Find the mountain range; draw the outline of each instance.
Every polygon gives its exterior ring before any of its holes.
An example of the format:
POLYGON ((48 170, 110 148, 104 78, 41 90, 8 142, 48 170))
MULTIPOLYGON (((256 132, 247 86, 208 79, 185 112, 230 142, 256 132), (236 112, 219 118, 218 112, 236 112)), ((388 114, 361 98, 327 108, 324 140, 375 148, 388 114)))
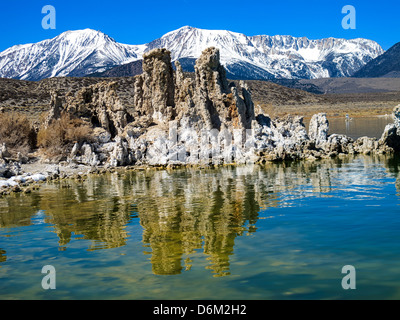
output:
POLYGON ((166 34, 160 38, 146 44, 138 45, 121 44, 102 32, 89 29, 65 32, 54 38, 36 43, 14 46, 0 53, 0 77, 28 80, 39 80, 52 77, 79 77, 106 72, 119 76, 140 72, 142 54, 155 48, 165 48, 171 51, 172 61, 180 60, 184 71, 193 71, 195 61, 204 49, 213 46, 220 49, 221 62, 227 70, 228 77, 232 79, 257 80, 280 79, 313 79, 335 77, 347 77, 352 75, 368 63, 385 52, 380 45, 374 41, 360 38, 351 40, 332 38, 313 40, 303 37, 257 35, 259 36, 247 36, 243 34, 224 30, 206 30, 186 26, 166 34))

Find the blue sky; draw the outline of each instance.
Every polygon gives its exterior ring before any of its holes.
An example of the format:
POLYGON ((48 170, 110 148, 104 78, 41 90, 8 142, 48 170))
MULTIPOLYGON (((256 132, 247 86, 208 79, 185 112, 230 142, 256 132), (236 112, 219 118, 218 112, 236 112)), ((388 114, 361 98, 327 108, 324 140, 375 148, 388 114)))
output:
POLYGON ((194 1, 184 0, 161 1, 133 0, 94 1, 90 0, 17 0, 7 1, 3 0, 0 6, 0 52, 15 44, 30 43, 52 38, 65 31, 89 28, 102 31, 120 42, 130 44, 141 44, 149 42, 168 32, 186 25, 207 29, 224 29, 251 35, 259 34, 305 36, 311 39, 330 37, 337 37, 349 39, 360 37, 375 40, 386 50, 400 40, 400 25, 399 20, 400 0, 383 0, 379 1, 365 0, 278 0, 274 1, 264 0, 227 1, 209 0, 194 1), (344 16, 341 11, 344 5, 353 5, 356 9, 357 24, 355 30, 344 30, 341 23, 344 16), (41 24, 44 16, 41 12, 44 5, 53 5, 56 10, 56 30, 44 30, 41 24))

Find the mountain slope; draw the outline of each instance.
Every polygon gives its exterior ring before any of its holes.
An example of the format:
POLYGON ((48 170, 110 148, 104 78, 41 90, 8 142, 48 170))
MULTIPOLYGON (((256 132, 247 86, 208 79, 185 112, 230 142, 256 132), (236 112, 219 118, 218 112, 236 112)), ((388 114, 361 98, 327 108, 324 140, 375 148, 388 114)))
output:
POLYGON ((259 78, 264 79, 273 77, 277 78, 306 79, 313 78, 349 76, 368 62, 385 51, 374 41, 363 39, 348 40, 331 38, 318 40, 310 40, 306 38, 297 38, 290 36, 247 36, 243 34, 222 30, 204 30, 186 26, 166 34, 162 37, 148 44, 149 49, 164 47, 171 51, 173 60, 185 57, 197 58, 204 49, 211 46, 219 47, 221 54, 221 62, 230 73, 235 73, 239 63, 242 73, 251 71, 256 73, 256 69, 264 70, 259 78))
POLYGON ((384 53, 368 63, 354 74, 353 76, 359 78, 387 77, 400 77, 400 42, 393 46, 384 53))
POLYGON ((20 45, 14 46, 0 53, 0 77, 33 80, 38 80, 51 77, 70 76, 80 76, 99 71, 130 61, 138 59, 141 55, 141 46, 133 46, 118 43, 110 37, 99 31, 84 29, 86 30, 72 31, 65 32, 52 39, 43 41, 33 44, 20 45))
POLYGON ((144 60, 137 60, 132 62, 118 66, 112 68, 102 72, 97 72, 92 74, 86 75, 89 77, 132 77, 140 74, 143 72, 142 65, 142 61, 144 60))
POLYGON ((213 46, 220 49, 221 61, 231 79, 308 79, 350 76, 364 65, 384 52, 376 42, 364 39, 345 40, 332 38, 317 40, 287 36, 251 36, 224 30, 205 30, 186 26, 166 34, 160 38, 143 45, 132 45, 120 44, 101 32, 88 29, 66 32, 53 39, 42 41, 38 43, 12 47, 0 53, 0 77, 34 80, 50 77, 67 76, 83 76, 108 70, 121 65, 127 65, 112 72, 113 76, 128 75, 139 70, 127 64, 141 59, 144 52, 157 48, 165 48, 171 51, 172 60, 181 60, 185 71, 192 71, 195 61, 204 49, 213 46))

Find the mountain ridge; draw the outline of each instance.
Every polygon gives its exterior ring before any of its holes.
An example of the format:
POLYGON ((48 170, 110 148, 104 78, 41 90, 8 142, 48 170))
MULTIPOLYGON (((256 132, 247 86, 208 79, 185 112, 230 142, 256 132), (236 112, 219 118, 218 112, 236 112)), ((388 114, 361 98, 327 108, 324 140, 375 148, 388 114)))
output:
POLYGON ((67 31, 54 38, 41 41, 37 43, 13 46, 0 53, 0 77, 28 80, 38 80, 49 77, 72 76, 83 76, 104 71, 142 59, 142 54, 155 48, 165 48, 171 52, 172 60, 186 59, 187 68, 191 68, 203 50, 209 47, 217 47, 221 53, 221 61, 231 78, 266 80, 271 79, 312 79, 324 77, 342 77, 351 75, 367 63, 384 52, 380 45, 374 41, 360 38, 351 40, 332 38, 313 40, 303 37, 257 35, 259 36, 247 36, 243 34, 226 30, 207 30, 186 26, 168 33, 146 44, 139 45, 121 44, 102 32, 90 29, 67 31))
POLYGON ((46 78, 65 76, 82 76, 83 74, 92 73, 99 70, 103 71, 110 67, 121 64, 125 62, 137 59, 141 54, 139 46, 121 44, 102 32, 88 29, 73 31, 67 31, 51 39, 47 39, 36 43, 13 46, 0 53, 0 76, 7 78, 15 78, 23 80, 40 80, 46 78))
POLYGON ((390 48, 384 53, 376 58, 372 60, 355 73, 353 77, 359 78, 382 77, 389 77, 400 78, 400 42, 394 45, 390 48))

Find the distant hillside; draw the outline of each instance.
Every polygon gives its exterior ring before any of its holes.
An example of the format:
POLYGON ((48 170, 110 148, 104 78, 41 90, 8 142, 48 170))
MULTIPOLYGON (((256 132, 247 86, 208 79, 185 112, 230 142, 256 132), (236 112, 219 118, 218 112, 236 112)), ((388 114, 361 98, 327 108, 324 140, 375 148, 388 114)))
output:
POLYGON ((142 60, 138 60, 133 62, 114 67, 110 69, 103 72, 99 72, 88 75, 87 77, 132 77, 140 74, 143 72, 142 67, 142 60))
POLYGON ((376 58, 372 60, 359 70, 354 73, 353 77, 362 78, 384 77, 388 77, 395 78, 400 77, 400 41, 384 53, 376 58))
MULTIPOLYGON (((119 84, 117 93, 125 105, 128 109, 133 107, 134 85, 134 78, 129 76, 124 77, 83 77, 79 78, 69 77, 44 79, 40 81, 28 81, 12 79, 0 79, 0 110, 2 107, 6 111, 15 111, 34 112, 47 111, 50 101, 50 92, 55 89, 62 95, 72 92, 76 92, 82 88, 103 81, 117 81, 119 84)), ((246 81, 251 90, 255 104, 290 105, 302 105, 310 103, 316 103, 326 101, 322 95, 316 95, 300 90, 289 88, 265 81, 246 81)), ((185 73, 186 77, 193 78, 194 73, 185 73)), ((234 80, 239 87, 239 81, 234 80)))
MULTIPOLYGON (((381 78, 375 77, 369 78, 365 77, 361 78, 333 78, 311 79, 273 79, 269 81, 284 87, 300 90, 319 95, 324 94, 343 94, 396 92, 400 92, 400 73, 394 71, 381 78)), ((86 77, 99 78, 107 78, 132 77, 142 73, 142 60, 118 66, 104 72, 92 74, 86 77)), ((193 77, 195 59, 183 58, 179 60, 187 77, 193 77)), ((227 72, 228 78, 232 80, 250 80, 245 75, 241 78, 227 72)), ((266 81, 258 82, 262 87, 266 86, 266 81)))
POLYGON ((400 92, 400 77, 395 77, 391 78, 387 77, 382 77, 378 78, 338 78, 316 79, 304 79, 295 81, 296 86, 291 86, 287 83, 280 83, 283 85, 296 88, 315 93, 332 94, 358 94, 375 93, 396 92, 400 92))
MULTIPOLYGON (((87 75, 86 77, 106 78, 127 77, 133 77, 139 75, 143 73, 142 62, 144 60, 134 61, 129 63, 117 66, 114 67, 102 72, 98 72, 87 75)), ((178 60, 181 64, 181 65, 184 72, 190 73, 194 72, 195 59, 187 58, 183 58, 178 60)), ((176 67, 172 64, 174 69, 176 67)))
MULTIPOLYGON (((233 80, 261 80, 270 79, 274 77, 266 71, 261 69, 254 66, 251 68, 246 68, 246 63, 238 63, 232 66, 230 70, 227 70, 227 77, 233 80), (251 69, 253 71, 248 71, 251 69)), ((132 62, 114 67, 102 72, 98 72, 91 74, 87 75, 87 77, 132 77, 140 74, 143 72, 142 67, 142 60, 132 62)), ((177 60, 180 62, 180 63, 184 72, 189 73, 193 73, 196 59, 192 58, 181 58, 177 60)), ((310 92, 317 93, 322 93, 320 92, 314 92, 310 90, 310 92)), ((175 64, 173 62, 173 68, 175 68, 175 64)), ((298 89, 303 89, 302 87, 298 87, 298 89)), ((292 80, 286 80, 290 82, 292 80)))
MULTIPOLYGON (((268 81, 259 81, 253 80, 245 81, 250 88, 257 113, 261 108, 265 113, 274 117, 289 114, 309 117, 316 113, 325 112, 330 116, 341 116, 349 113, 354 116, 369 115, 379 115, 390 114, 395 106, 400 103, 400 90, 394 90, 400 87, 400 78, 394 79, 382 78, 366 79, 349 78, 345 79, 329 79, 306 83, 295 82, 292 86, 314 90, 318 89, 328 94, 314 94, 303 90, 285 87, 268 81)), ((26 113, 33 121, 39 121, 42 112, 48 111, 50 100, 50 91, 57 90, 62 97, 69 92, 75 93, 82 88, 103 81, 117 81, 119 85, 117 89, 117 94, 129 112, 133 111, 135 77, 125 76, 127 77, 59 77, 36 81, 27 81, 11 79, 0 79, 0 112, 16 111, 26 113)), ((185 73, 186 78, 193 78, 195 73, 185 73)), ((239 89, 241 81, 233 80, 239 89)))

